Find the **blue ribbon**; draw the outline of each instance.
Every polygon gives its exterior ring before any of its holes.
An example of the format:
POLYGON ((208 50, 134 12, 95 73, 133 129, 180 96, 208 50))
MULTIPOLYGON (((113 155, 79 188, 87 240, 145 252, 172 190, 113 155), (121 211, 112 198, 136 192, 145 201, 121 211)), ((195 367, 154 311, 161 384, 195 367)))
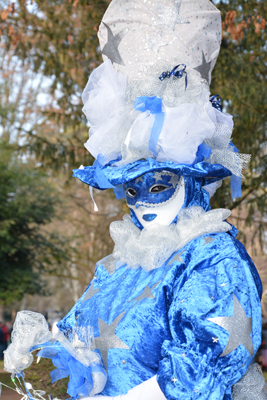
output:
POLYGON ((163 126, 164 120, 164 113, 162 110, 162 98, 156 97, 157 96, 151 97, 143 96, 141 97, 136 97, 134 104, 134 108, 139 111, 144 112, 149 110, 151 114, 155 114, 155 120, 151 132, 149 140, 149 150, 153 152, 155 158, 157 155, 157 145, 160 134, 163 126))
POLYGON ((110 184, 110 183, 107 179, 101 168, 101 164, 99 160, 100 160, 101 156, 98 156, 96 160, 94 162, 93 166, 95 166, 96 167, 95 174, 96 179, 99 183, 101 187, 112 188, 113 190, 114 186, 110 184))
MULTIPOLYGON (((231 193, 231 199, 243 197, 242 196, 241 181, 241 177, 234 175, 233 176, 232 174, 230 183, 231 193)), ((229 145, 233 147, 235 153, 238 153, 239 151, 236 147, 231 141, 229 145)))
POLYGON ((212 104, 212 106, 221 112, 222 112, 221 97, 218 95, 214 95, 210 97, 210 101, 212 104))
POLYGON ((58 380, 69 376, 69 382, 67 392, 71 397, 73 399, 77 399, 81 395, 86 398, 90 393, 93 388, 93 383, 92 372, 101 372, 106 375, 105 369, 99 364, 93 362, 90 366, 86 366, 81 363, 73 357, 71 355, 65 348, 58 344, 55 344, 53 349, 53 346, 44 348, 40 351, 37 355, 44 358, 51 358, 56 369, 50 372, 52 384, 53 383, 58 380))
POLYGON ((211 153, 211 147, 205 143, 201 143, 203 144, 199 145, 196 155, 196 159, 194 163, 202 162, 204 159, 208 159, 211 153))
POLYGON ((163 82, 165 78, 169 78, 172 76, 174 76, 178 78, 178 79, 183 77, 184 73, 185 75, 185 91, 187 87, 187 78, 186 65, 184 64, 180 64, 176 66, 175 66, 172 71, 167 71, 162 73, 159 78, 163 82))

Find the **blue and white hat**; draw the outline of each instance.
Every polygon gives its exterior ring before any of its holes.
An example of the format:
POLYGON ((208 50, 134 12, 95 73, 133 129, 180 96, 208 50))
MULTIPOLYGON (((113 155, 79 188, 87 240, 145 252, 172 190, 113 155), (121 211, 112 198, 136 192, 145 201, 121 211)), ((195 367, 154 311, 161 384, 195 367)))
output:
POLYGON ((232 197, 240 197, 242 170, 251 157, 239 153, 231 141, 233 126, 232 116, 221 112, 221 105, 216 96, 211 97, 209 87, 212 72, 219 54, 221 38, 221 14, 209 0, 130 0, 126 2, 112 0, 104 16, 98 33, 104 62, 92 72, 88 83, 83 93, 84 112, 90 124, 89 139, 84 145, 96 159, 94 166, 74 170, 74 175, 87 184, 98 189, 115 188, 149 171, 168 170, 184 176, 189 175, 203 178, 203 187, 228 176, 232 176, 232 197))

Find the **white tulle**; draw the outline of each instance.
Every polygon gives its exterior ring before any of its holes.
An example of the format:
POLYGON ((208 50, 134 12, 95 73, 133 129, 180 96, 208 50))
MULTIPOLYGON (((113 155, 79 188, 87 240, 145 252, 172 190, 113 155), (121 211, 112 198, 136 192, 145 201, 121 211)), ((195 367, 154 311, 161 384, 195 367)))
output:
POLYGON ((215 182, 205 186, 203 186, 203 190, 204 188, 209 194, 209 198, 211 198, 215 193, 220 186, 221 188, 222 182, 222 180, 215 182))
POLYGON ((12 343, 8 347, 4 355, 4 370, 13 374, 17 374, 31 365, 33 358, 30 349, 37 344, 40 344, 52 340, 52 336, 47 323, 43 315, 41 314, 29 311, 19 311, 17 314, 13 327, 11 338, 12 343))
MULTIPOLYGON (((86 366, 93 364, 101 364, 101 359, 98 353, 94 352, 94 335, 92 327, 74 327, 70 333, 68 339, 60 330, 52 336, 47 322, 42 314, 25 310, 17 313, 11 337, 12 342, 5 351, 4 364, 4 369, 14 375, 19 374, 31 365, 33 361, 32 348, 53 340, 60 342, 65 349, 77 360, 86 366)), ((94 385, 90 395, 94 395, 101 392, 105 386, 107 379, 106 375, 100 372, 92 374, 94 385)))
POLYGON ((114 71, 111 61, 108 60, 93 71, 82 95, 82 99, 84 103, 83 110, 91 126, 90 131, 90 137, 85 146, 96 159, 100 153, 106 157, 105 164, 119 155, 121 148, 121 144, 124 139, 127 132, 131 128, 131 123, 127 117, 124 109, 125 101, 126 85, 127 81, 126 76, 119 72, 114 71))
POLYGON ((188 75, 188 79, 190 84, 185 92, 184 80, 174 79, 167 81, 163 84, 159 79, 152 79, 150 83, 142 85, 137 81, 129 82, 123 73, 114 71, 111 61, 109 59, 92 72, 88 83, 83 93, 84 106, 83 110, 91 124, 89 140, 84 145, 101 164, 105 164, 120 157, 116 165, 124 165, 143 158, 154 157, 149 148, 149 141, 155 120, 155 114, 151 114, 150 111, 141 112, 134 109, 134 100, 136 96, 151 96, 155 95, 162 96, 163 100, 164 123, 158 140, 156 160, 160 162, 171 161, 178 163, 192 164, 195 160, 199 145, 204 142, 210 146, 212 151, 207 161, 212 164, 221 164, 230 170, 234 175, 242 176, 242 170, 249 160, 249 156, 236 153, 233 147, 229 145, 233 128, 233 119, 231 115, 222 113, 213 108, 209 100, 209 91, 207 85, 197 82, 196 77, 188 75))
POLYGON ((141 230, 132 222, 129 215, 125 215, 122 221, 116 221, 111 223, 110 228, 110 233, 115 245, 113 253, 113 257, 120 260, 120 265, 125 265, 129 268, 137 269, 141 266, 144 270, 149 271, 161 267, 166 260, 175 252, 183 247, 192 240, 203 235, 213 233, 226 232, 230 230, 231 226, 224 220, 230 216, 231 212, 225 209, 218 209, 207 212, 204 211, 202 207, 196 206, 183 209, 179 214, 179 219, 177 223, 169 226, 155 225, 151 226, 149 230, 145 229, 141 230))
POLYGON ((182 104, 176 107, 166 108, 165 117, 163 128, 158 143, 159 150, 157 160, 160 161, 164 161, 168 160, 177 163, 191 164, 194 162, 199 145, 206 139, 211 138, 215 132, 216 128, 216 119, 214 110, 208 100, 205 104, 191 103, 182 104))

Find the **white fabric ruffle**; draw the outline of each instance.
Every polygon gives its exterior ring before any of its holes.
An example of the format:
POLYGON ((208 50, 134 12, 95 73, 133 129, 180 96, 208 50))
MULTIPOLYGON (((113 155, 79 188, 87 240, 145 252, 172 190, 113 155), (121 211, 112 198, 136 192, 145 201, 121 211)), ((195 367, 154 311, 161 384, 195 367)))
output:
POLYGON ((207 212, 204 211, 202 207, 196 206, 183 209, 179 214, 179 219, 177 223, 169 226, 155 225, 148 230, 145 229, 141 230, 132 222, 129 215, 125 215, 122 221, 116 221, 111 223, 110 228, 110 233, 115 245, 112 258, 120 260, 120 265, 127 265, 128 268, 138 269, 140 266, 147 271, 161 267, 166 260, 175 252, 182 248, 192 240, 200 236, 211 233, 228 232, 232 227, 224 220, 230 216, 231 212, 225 209, 218 209, 207 212))
MULTIPOLYGON (((89 81, 83 93, 84 106, 83 110, 91 125, 89 139, 85 145, 92 155, 99 160, 101 164, 105 164, 112 160, 122 158, 116 165, 123 165, 143 158, 154 157, 148 146, 149 140, 155 120, 155 114, 151 114, 150 111, 141 112, 134 110, 133 103, 138 90, 140 95, 150 95, 142 92, 142 86, 137 90, 131 87, 123 73, 114 71, 111 61, 108 60, 91 73, 89 81)), ((198 86, 197 96, 194 103, 190 89, 190 74, 189 76, 188 93, 184 88, 184 78, 165 82, 165 92, 162 91, 162 83, 158 78, 158 91, 153 80, 154 93, 162 93, 163 100, 164 123, 158 141, 156 158, 159 162, 170 161, 177 163, 193 164, 198 148, 204 142, 208 144, 212 150, 210 157, 207 161, 213 164, 218 163, 229 169, 237 176, 241 176, 241 170, 250 158, 235 153, 233 147, 229 147, 233 126, 233 120, 231 115, 222 113, 213 108, 209 100, 209 93, 206 85, 198 86), (174 90, 177 103, 168 108, 164 102, 168 103, 168 99, 163 94, 168 93, 169 99, 174 90), (176 96, 179 91, 180 96, 176 96)), ((192 82, 197 78, 192 77, 192 82)), ((143 88, 146 93, 148 88, 143 88)))

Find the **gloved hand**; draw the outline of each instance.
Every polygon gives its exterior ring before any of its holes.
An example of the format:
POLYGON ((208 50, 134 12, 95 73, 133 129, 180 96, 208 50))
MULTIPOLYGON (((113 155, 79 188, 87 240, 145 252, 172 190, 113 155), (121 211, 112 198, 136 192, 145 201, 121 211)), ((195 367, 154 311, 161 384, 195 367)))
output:
POLYGON ((124 395, 114 396, 116 397, 102 396, 87 397, 82 400, 166 400, 166 399, 159 386, 156 379, 156 374, 155 376, 128 391, 128 393, 124 395))

